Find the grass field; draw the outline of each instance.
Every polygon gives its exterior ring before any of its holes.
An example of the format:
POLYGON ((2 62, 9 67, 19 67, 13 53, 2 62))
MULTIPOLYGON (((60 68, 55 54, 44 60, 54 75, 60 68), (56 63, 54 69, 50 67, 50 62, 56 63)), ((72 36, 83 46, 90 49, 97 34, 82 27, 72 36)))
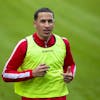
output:
MULTIPOLYGON (((52 9, 54 11, 55 15, 55 26, 54 33, 67 37, 69 39, 73 56, 77 66, 76 76, 72 83, 71 82, 68 86, 70 91, 70 93, 68 96, 68 100, 100 100, 100 77, 99 79, 100 73, 100 0, 48 0, 0 0, 0 75, 1 75, 3 68, 13 49, 18 41, 28 35, 33 33, 35 30, 33 26, 33 14, 36 9, 43 7, 48 7, 52 9)), ((0 100, 20 100, 20 97, 15 94, 14 93, 13 87, 13 83, 6 83, 2 81, 1 76, 0 77, 0 100)))

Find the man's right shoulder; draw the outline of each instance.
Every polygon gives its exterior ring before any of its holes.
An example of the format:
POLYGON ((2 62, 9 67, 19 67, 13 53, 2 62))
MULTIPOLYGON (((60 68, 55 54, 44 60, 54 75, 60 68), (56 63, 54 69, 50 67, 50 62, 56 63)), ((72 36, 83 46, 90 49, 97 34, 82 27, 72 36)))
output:
POLYGON ((19 48, 27 47, 27 40, 25 39, 20 40, 17 44, 16 47, 19 48))
POLYGON ((19 41, 17 45, 20 44, 18 45, 22 44, 27 43, 27 39, 23 38, 25 39, 22 39, 19 41))

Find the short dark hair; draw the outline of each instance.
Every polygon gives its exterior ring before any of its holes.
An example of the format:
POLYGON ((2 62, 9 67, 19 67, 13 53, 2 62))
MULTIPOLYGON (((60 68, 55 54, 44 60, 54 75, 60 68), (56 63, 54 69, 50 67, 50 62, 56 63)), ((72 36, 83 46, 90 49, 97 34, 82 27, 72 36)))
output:
POLYGON ((37 20, 38 16, 39 13, 42 12, 49 12, 53 14, 53 19, 54 17, 54 12, 52 11, 48 8, 41 8, 37 10, 34 14, 34 20, 37 20))

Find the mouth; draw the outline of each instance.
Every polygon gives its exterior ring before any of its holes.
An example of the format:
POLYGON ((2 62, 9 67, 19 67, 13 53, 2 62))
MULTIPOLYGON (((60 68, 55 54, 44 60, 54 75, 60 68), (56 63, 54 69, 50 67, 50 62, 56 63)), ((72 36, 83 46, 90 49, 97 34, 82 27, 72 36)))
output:
POLYGON ((50 34, 51 32, 51 30, 45 29, 47 30, 43 30, 45 34, 50 34))

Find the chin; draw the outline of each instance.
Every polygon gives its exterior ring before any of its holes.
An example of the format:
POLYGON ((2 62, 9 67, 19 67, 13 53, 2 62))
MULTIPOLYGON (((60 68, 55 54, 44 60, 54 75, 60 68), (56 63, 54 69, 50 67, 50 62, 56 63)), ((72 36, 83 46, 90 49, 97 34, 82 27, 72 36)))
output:
POLYGON ((47 38, 51 35, 49 34, 44 34, 44 36, 42 36, 46 39, 49 39, 47 38))

